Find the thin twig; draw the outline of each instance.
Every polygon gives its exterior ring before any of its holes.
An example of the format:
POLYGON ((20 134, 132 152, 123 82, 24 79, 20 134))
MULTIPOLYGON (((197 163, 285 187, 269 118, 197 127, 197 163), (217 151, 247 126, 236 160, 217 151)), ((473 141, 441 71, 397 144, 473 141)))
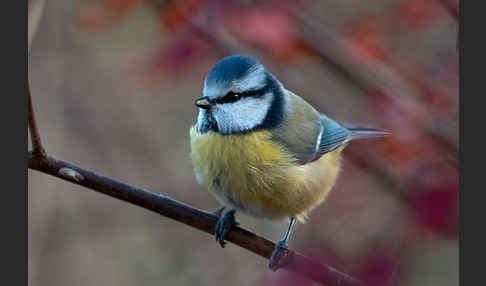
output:
POLYGON ((33 152, 36 155, 45 156, 45 151, 41 143, 40 134, 39 135, 37 124, 35 119, 32 101, 30 90, 30 86, 27 86, 28 104, 28 118, 29 128, 31 136, 31 140, 32 144, 33 152))
MULTIPOLYGON (((29 168, 42 172, 85 187, 89 189, 127 202, 152 211, 210 234, 213 234, 218 217, 208 212, 203 211, 174 200, 164 195, 151 192, 103 176, 50 156, 40 157, 29 152, 29 168)), ((282 268, 295 272, 304 277, 324 285, 333 286, 352 286, 363 285, 360 281, 327 265, 323 265, 296 252, 289 250, 287 263, 282 268)), ((239 227, 230 229, 227 240, 262 257, 269 258, 275 246, 273 242, 239 227)))

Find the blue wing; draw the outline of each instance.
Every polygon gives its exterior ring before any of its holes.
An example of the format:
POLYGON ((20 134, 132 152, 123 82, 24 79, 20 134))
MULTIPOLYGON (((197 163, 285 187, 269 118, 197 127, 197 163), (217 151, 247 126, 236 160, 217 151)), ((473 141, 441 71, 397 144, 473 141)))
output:
POLYGON ((272 139, 287 150, 295 159, 297 164, 303 165, 317 160, 325 154, 332 151, 353 139, 379 137, 388 135, 388 133, 380 130, 349 127, 340 124, 323 114, 318 112, 306 102, 296 95, 288 91, 292 104, 293 113, 285 123, 278 127, 270 130, 272 134, 272 139))
POLYGON ((321 119, 323 130, 320 140, 318 150, 314 160, 316 160, 326 153, 330 152, 342 145, 352 140, 370 138, 385 137, 390 135, 389 132, 377 129, 369 128, 352 127, 348 128, 343 126, 340 124, 329 118, 325 115, 321 114, 321 119))
POLYGON ((322 132, 320 138, 318 138, 318 147, 316 151, 315 160, 316 160, 326 153, 330 152, 347 142, 351 137, 351 131, 345 128, 338 123, 322 114, 321 120, 322 128, 322 132))

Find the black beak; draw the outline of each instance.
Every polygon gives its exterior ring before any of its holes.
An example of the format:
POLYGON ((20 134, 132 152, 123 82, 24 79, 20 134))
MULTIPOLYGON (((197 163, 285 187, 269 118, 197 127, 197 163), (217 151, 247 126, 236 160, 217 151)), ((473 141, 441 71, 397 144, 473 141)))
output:
POLYGON ((211 107, 211 103, 210 102, 207 98, 208 97, 202 97, 195 100, 195 105, 200 108, 205 109, 209 109, 211 107))

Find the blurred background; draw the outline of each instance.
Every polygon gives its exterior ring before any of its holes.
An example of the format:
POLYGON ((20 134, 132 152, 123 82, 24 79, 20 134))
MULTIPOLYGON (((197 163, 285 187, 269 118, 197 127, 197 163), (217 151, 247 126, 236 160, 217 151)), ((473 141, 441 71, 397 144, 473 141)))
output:
MULTIPOLYGON (((390 130, 395 135, 389 139, 355 142, 345 150, 342 174, 326 202, 311 213, 308 223, 297 226, 290 243, 291 248, 361 279, 371 285, 458 285, 458 52, 458 0, 223 1, 201 0, 92 0, 88 1, 48 0, 45 5, 29 54, 29 81, 43 144, 51 155, 121 181, 166 195, 206 211, 218 207, 214 198, 196 183, 189 157, 189 127, 195 123, 197 110, 192 101, 200 96, 204 77, 219 58, 236 53, 246 53, 257 58, 290 89, 330 116, 340 121, 390 130)), ((137 207, 40 173, 29 170, 28 237, 29 285, 310 285, 287 271, 268 271, 264 259, 232 244, 222 250, 210 235, 137 207)), ((280 240, 288 223, 262 220, 240 214, 236 217, 244 227, 274 241, 280 240)))

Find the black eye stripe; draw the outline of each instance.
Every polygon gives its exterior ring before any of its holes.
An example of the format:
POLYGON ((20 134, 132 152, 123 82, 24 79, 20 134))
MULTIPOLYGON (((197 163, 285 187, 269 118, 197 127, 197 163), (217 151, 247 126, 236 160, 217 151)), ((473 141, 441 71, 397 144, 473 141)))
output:
POLYGON ((241 98, 240 94, 230 91, 223 97, 216 100, 220 101, 217 103, 229 103, 234 102, 240 99, 241 98))
POLYGON ((267 86, 263 88, 254 90, 250 90, 245 92, 235 93, 231 91, 227 93, 224 97, 217 98, 212 100, 213 102, 218 104, 227 103, 231 103, 237 101, 242 98, 245 97, 252 97, 250 96, 256 97, 265 94, 268 90, 267 86))

